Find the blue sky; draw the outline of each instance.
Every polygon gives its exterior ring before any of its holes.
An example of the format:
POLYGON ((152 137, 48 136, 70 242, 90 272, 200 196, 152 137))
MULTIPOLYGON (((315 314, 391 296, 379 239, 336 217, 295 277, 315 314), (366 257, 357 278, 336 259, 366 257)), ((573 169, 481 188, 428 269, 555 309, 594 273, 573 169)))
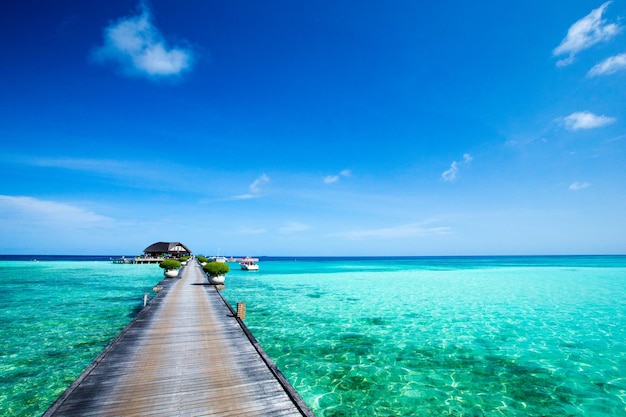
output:
POLYGON ((247 255, 446 255, 626 253, 626 1, 570 1, 468 2, 288 1, 82 1, 44 2, 24 1, 2 6, 0 17, 0 141, 0 253, 33 254, 137 254, 154 241, 182 241, 197 253, 247 255))

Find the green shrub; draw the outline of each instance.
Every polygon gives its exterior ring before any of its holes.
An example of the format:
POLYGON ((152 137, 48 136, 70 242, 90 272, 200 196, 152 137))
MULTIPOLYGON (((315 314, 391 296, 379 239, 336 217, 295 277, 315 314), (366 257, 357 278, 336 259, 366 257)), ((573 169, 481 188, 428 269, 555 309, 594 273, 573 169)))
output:
POLYGON ((188 256, 185 256, 181 257, 178 259, 180 262, 185 262, 187 261, 192 257, 188 256))
POLYGON ((215 262, 210 262, 203 266, 203 270, 208 274, 212 276, 216 276, 223 275, 229 272, 230 271, 230 267, 225 263, 215 262))
POLYGON ((206 257, 202 256, 196 256, 196 258, 200 263, 204 263, 209 261, 208 260, 206 257))
POLYGON ((180 262, 176 260, 165 260, 161 262, 160 261, 159 266, 162 268, 166 270, 179 269, 182 267, 181 262, 180 262))

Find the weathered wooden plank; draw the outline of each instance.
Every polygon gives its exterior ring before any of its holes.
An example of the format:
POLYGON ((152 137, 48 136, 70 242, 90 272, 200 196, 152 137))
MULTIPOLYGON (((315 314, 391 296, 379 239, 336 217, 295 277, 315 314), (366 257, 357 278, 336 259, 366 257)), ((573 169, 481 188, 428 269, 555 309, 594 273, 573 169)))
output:
POLYGON ((162 290, 127 328, 120 334, 51 407, 43 416, 173 416, 180 415, 233 416, 314 416, 273 363, 262 350, 254 338, 214 287, 196 284, 204 282, 205 278, 197 263, 193 262, 184 269, 181 279, 164 281, 162 290))

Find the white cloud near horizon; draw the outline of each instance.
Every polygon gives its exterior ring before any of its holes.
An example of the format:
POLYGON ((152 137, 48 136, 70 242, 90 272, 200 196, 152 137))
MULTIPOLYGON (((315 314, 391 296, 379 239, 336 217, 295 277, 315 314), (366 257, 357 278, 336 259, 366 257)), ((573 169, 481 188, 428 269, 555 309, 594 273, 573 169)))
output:
POLYGON ((309 225, 303 223, 297 222, 292 221, 285 224, 281 227, 280 227, 279 231, 283 234, 290 234, 302 232, 312 229, 309 225))
POLYGON ((170 46, 164 38, 159 29, 154 25, 152 14, 146 3, 142 1, 139 5, 140 14, 136 15, 126 16, 111 24, 104 30, 104 45, 94 51, 93 58, 99 63, 112 62, 117 64, 126 75, 135 76, 141 76, 153 79, 178 76, 192 68, 195 60, 194 50, 188 46, 170 46))
POLYGON ((15 222, 26 222, 36 225, 77 228, 90 227, 98 227, 110 225, 115 222, 113 219, 96 213, 79 206, 70 204, 57 202, 49 200, 43 200, 27 196, 18 196, 0 195, 0 218, 15 222))
POLYGON ((231 199, 236 200, 241 200, 257 198, 261 196, 263 189, 263 187, 271 182, 270 178, 264 173, 257 178, 250 184, 248 193, 231 197, 231 199))
POLYGON ((329 184, 338 182, 342 177, 347 178, 345 177, 350 177, 352 174, 350 170, 346 169, 343 169, 339 174, 333 175, 329 175, 323 178, 323 181, 325 184, 329 184))
POLYGON ((618 119, 602 115, 596 115, 590 112, 584 111, 580 112, 575 112, 562 118, 556 119, 563 124, 566 129, 571 130, 589 129, 598 128, 613 123, 618 119))
POLYGON ((626 69, 626 53, 622 53, 608 58, 592 67, 589 71, 587 75, 591 77, 614 74, 619 71, 626 69))
POLYGON ((341 233, 337 233, 330 235, 333 236, 340 237, 351 240, 374 239, 391 239, 406 238, 439 235, 446 235, 451 233, 451 229, 448 227, 426 227, 424 223, 412 223, 410 224, 402 225, 390 227, 364 230, 355 230, 341 233))
POLYGON ((569 187, 569 189, 575 191, 587 188, 591 186, 591 184, 587 182, 573 182, 569 187))
POLYGON ((240 227, 236 232, 237 234, 246 235, 254 235, 263 234, 267 232, 267 229, 263 228, 254 228, 240 227))
POLYGON ((570 27, 566 36, 561 42, 553 51, 553 55, 556 57, 564 55, 568 55, 567 57, 557 61, 557 66, 561 67, 569 65, 574 62, 576 54, 600 42, 609 40, 621 31, 620 25, 613 23, 608 23, 602 16, 605 10, 612 1, 607 1, 584 17, 576 22, 570 27))
POLYGON ((441 180, 445 182, 456 182, 460 166, 470 164, 474 159, 472 155, 466 152, 463 156, 463 161, 461 162, 453 161, 449 169, 445 171, 441 174, 441 180))

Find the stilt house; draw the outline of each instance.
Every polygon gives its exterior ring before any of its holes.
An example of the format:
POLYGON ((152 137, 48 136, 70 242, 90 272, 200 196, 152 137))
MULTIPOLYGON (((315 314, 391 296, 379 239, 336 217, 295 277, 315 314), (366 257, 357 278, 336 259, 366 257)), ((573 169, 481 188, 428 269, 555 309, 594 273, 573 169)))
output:
POLYGON ((157 242, 144 249, 144 257, 157 258, 164 257, 162 258, 172 257, 176 258, 184 256, 191 256, 191 250, 183 244, 179 242, 157 242))

